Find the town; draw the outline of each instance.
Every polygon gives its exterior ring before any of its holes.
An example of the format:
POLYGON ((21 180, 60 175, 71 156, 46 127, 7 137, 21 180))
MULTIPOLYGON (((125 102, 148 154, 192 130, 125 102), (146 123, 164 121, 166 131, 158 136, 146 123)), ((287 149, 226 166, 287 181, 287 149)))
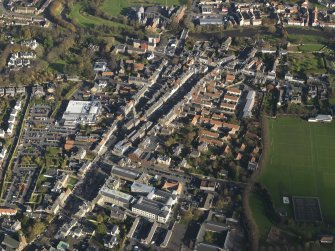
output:
MULTIPOLYGON (((309 164, 329 167, 325 160, 334 158, 328 152, 306 142, 296 149, 278 142, 286 137, 305 136, 317 142, 325 135, 324 128, 332 129, 334 69, 334 51, 335 3, 326 1, 287 3, 275 2, 233 3, 215 0, 188 1, 183 4, 144 4, 124 7, 128 12, 108 18, 97 1, 75 13, 82 1, 4 1, 0 5, 3 34, 0 39, 1 56, 0 117, 0 228, 0 246, 5 250, 258 250, 270 248, 307 247, 331 247, 333 243, 331 209, 318 189, 309 194, 279 180, 282 176, 297 171, 277 172, 294 152, 309 164), (283 128, 294 122, 300 125, 290 136, 283 128), (106 25, 90 24, 85 28, 78 23, 101 22, 105 19, 106 25), (318 157, 319 151, 328 154, 322 162, 318 157), (270 170, 276 168, 278 184, 270 170), (304 226, 310 226, 313 232, 304 233, 304 226), (282 155, 276 151, 285 151, 286 147, 293 150, 282 155), (133 26, 140 31, 131 32, 127 26, 133 26), (302 155, 310 150, 314 157, 302 155)), ((290 159, 287 166, 296 165, 299 175, 303 175, 298 160, 290 159)))

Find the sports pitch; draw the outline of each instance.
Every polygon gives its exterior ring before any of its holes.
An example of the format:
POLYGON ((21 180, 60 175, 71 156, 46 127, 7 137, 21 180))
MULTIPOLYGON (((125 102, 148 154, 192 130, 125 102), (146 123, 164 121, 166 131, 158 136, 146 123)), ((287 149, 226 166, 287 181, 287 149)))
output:
POLYGON ((335 222, 335 123, 310 123, 298 118, 286 117, 282 118, 272 119, 268 121, 269 133, 269 138, 268 142, 269 146, 267 161, 260 178, 260 182, 267 188, 272 197, 275 207, 283 207, 282 198, 283 195, 296 196, 314 196, 320 199, 321 208, 324 220, 330 222, 335 222))

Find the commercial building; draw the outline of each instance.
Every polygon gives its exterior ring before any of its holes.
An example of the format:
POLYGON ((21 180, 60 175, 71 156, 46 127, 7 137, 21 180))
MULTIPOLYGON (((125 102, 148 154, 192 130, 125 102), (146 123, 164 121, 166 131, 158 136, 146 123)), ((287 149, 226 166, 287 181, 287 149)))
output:
POLYGON ((108 203, 123 207, 128 208, 132 202, 134 198, 130 195, 116 190, 111 189, 105 186, 103 186, 100 190, 99 192, 100 198, 98 201, 99 206, 100 205, 105 205, 103 204, 108 203))
POLYGON ((154 189, 153 187, 145 184, 141 183, 135 181, 131 186, 131 192, 134 193, 145 195, 146 195, 153 191, 154 189))
POLYGON ((132 182, 140 177, 140 173, 135 171, 121 168, 117 167, 113 167, 111 172, 112 176, 117 177, 123 180, 131 181, 132 182))
POLYGON ((255 91, 249 91, 246 99, 246 103, 243 110, 243 117, 251 117, 252 115, 252 110, 254 106, 256 93, 255 91))
POLYGON ((143 197, 141 197, 132 207, 132 212, 136 214, 150 219, 162 223, 166 223, 168 220, 170 212, 170 208, 168 207, 164 204, 158 201, 153 200, 143 197))
POLYGON ((80 124, 87 125, 85 124, 91 125, 95 124, 97 120, 97 118, 101 113, 102 107, 100 102, 98 101, 76 101, 70 100, 66 110, 63 115, 62 119, 64 120, 64 125, 69 126, 77 126, 75 125, 80 124))

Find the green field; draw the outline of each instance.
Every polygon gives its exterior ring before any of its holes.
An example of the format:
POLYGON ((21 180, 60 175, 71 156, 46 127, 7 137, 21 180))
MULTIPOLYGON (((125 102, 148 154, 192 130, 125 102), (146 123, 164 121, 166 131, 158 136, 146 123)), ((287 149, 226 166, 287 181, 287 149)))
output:
POLYGON ((105 0, 102 5, 102 9, 101 10, 110 15, 113 16, 120 14, 123 9, 125 8, 137 6, 141 6, 158 5, 165 6, 166 4, 169 6, 176 5, 180 5, 180 3, 184 1, 180 0, 132 0, 105 0))
POLYGON ((265 238, 265 237, 268 233, 270 230, 272 225, 273 225, 271 221, 266 215, 266 207, 265 202, 258 193, 251 193, 251 194, 249 198, 250 209, 251 207, 253 217, 256 222, 257 223, 260 234, 261 237, 265 238))
POLYGON ((283 195, 316 196, 320 198, 321 207, 324 219, 329 222, 335 222, 335 212, 334 208, 335 202, 335 157, 334 153, 335 145, 335 123, 309 123, 298 118, 280 118, 269 121, 270 146, 269 149, 268 162, 264 169, 260 178, 260 182, 267 188, 272 197, 275 207, 283 207, 282 198, 283 195))
POLYGON ((71 10, 68 17, 76 24, 83 27, 92 27, 102 25, 123 27, 126 28, 127 26, 121 24, 116 22, 113 22, 109 20, 102 19, 102 18, 90 15, 83 11, 83 7, 80 3, 76 3, 71 9, 71 10))
POLYGON ((290 43, 299 44, 303 43, 310 44, 316 44, 325 42, 326 40, 325 38, 321 36, 311 35, 292 34, 291 34, 288 34, 288 40, 290 43))
POLYGON ((288 56, 288 60, 291 66, 293 72, 297 74, 307 74, 305 75, 312 74, 323 74, 327 72, 323 57, 322 55, 316 54, 309 54, 304 53, 300 54, 289 54, 288 56))
POLYGON ((319 51, 325 46, 321 44, 306 44, 298 46, 299 51, 306 52, 314 52, 319 51))

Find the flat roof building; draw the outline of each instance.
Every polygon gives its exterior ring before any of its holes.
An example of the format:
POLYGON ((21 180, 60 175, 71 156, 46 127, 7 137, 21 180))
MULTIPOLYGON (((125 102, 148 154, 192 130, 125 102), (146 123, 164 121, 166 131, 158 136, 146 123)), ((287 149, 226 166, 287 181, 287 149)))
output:
POLYGON ((98 202, 98 204, 102 205, 106 203, 115 204, 115 205, 124 207, 128 208, 130 204, 131 204, 133 200, 133 196, 130 195, 116 190, 111 189, 107 187, 103 186, 100 190, 99 192, 100 198, 98 202))
POLYGON ((309 117, 308 122, 332 122, 332 116, 330 115, 320 115, 322 114, 318 115, 314 118, 310 118, 309 117))
POLYGON ((135 181, 131 186, 131 191, 132 193, 136 193, 146 195, 153 191, 154 189, 153 187, 145 184, 141 183, 135 181))
POLYGON ((113 167, 111 173, 114 176, 124 180, 133 181, 139 178, 140 177, 140 173, 135 171, 121 168, 117 167, 113 167))
POLYGON ((249 91, 246 99, 247 101, 244 107, 243 112, 243 117, 251 117, 252 115, 252 110, 254 106, 256 93, 255 91, 249 91))
POLYGON ((150 219, 162 223, 166 223, 168 220, 170 212, 170 208, 167 207, 167 206, 160 202, 143 197, 141 197, 132 207, 132 212, 136 214, 150 219))
POLYGON ((91 125, 95 124, 97 120, 97 118, 101 113, 102 107, 100 102, 98 101, 77 101, 71 100, 68 104, 67 108, 63 115, 62 119, 65 121, 63 125, 70 126, 77 126, 75 125, 80 124, 87 125, 85 124, 91 125))

